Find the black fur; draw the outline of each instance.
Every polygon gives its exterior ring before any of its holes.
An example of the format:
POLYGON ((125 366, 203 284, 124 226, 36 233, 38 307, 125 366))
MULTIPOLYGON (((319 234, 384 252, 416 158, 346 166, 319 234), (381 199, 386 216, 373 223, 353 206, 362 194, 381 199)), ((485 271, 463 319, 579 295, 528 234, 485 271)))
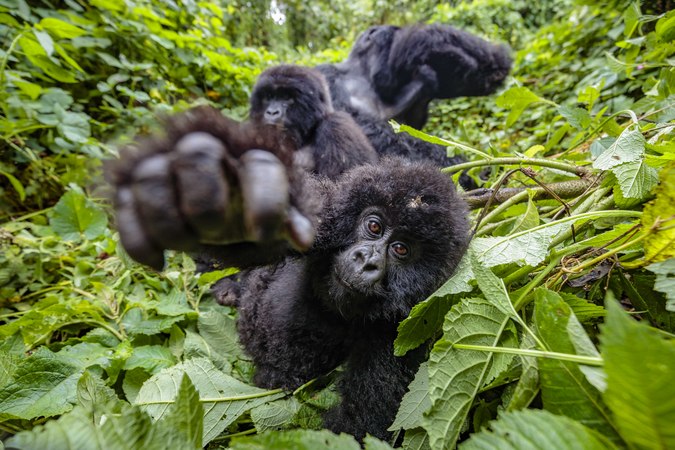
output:
POLYGON ((512 63, 507 46, 493 44, 468 33, 446 25, 423 25, 402 27, 383 25, 370 28, 358 38, 347 60, 339 64, 318 66, 319 70, 328 78, 334 105, 338 110, 357 111, 384 120, 393 119, 420 129, 427 121, 429 102, 435 98, 453 98, 463 96, 479 96, 491 94, 499 88, 509 72, 512 63))
POLYGON ((344 363, 346 370, 338 385, 343 401, 325 416, 325 427, 337 432, 347 432, 361 439, 367 432, 382 439, 389 436, 387 429, 394 417, 401 399, 424 356, 424 350, 419 350, 400 358, 393 355, 393 343, 399 321, 406 317, 412 307, 439 287, 454 270, 466 248, 468 237, 465 205, 458 197, 450 180, 429 164, 412 163, 399 159, 387 159, 376 165, 365 165, 349 171, 336 182, 324 181, 316 184, 316 192, 322 200, 317 239, 307 254, 291 256, 276 264, 252 270, 243 280, 240 291, 238 328, 243 346, 253 358, 256 367, 255 382, 260 386, 292 389, 344 363), (368 268, 355 263, 354 249, 364 245, 385 247, 378 264, 381 277, 369 278, 368 268), (381 218, 382 235, 363 230, 364 220, 371 216, 381 218), (405 243, 409 252, 404 259, 391 252, 394 244, 405 243))
POLYGON ((377 160, 377 154, 348 113, 334 110, 325 78, 319 71, 305 67, 289 65, 281 65, 265 70, 260 76, 253 90, 250 102, 250 118, 252 123, 276 125, 293 139, 299 152, 297 156, 299 163, 310 171, 334 179, 350 168, 377 160), (268 118, 269 108, 274 108, 274 118, 268 118))

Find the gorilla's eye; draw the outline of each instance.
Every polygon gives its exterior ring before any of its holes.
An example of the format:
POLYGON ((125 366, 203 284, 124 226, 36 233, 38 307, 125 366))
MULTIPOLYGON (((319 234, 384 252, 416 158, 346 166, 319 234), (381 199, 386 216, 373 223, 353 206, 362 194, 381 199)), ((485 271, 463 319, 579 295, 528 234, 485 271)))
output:
POLYGON ((382 225, 378 219, 374 218, 369 218, 366 224, 366 226, 368 230, 371 234, 379 236, 382 235, 383 229, 382 225))
POLYGON ((395 255, 400 257, 404 257, 408 256, 409 252, 409 250, 408 246, 401 242, 395 242, 391 244, 391 248, 395 254, 395 255))

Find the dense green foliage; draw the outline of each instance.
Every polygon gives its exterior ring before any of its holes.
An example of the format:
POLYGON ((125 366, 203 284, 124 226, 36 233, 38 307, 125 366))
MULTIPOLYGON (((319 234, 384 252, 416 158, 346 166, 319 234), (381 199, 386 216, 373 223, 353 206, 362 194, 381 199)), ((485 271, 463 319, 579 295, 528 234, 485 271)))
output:
MULTIPOLYGON (((208 101, 241 118, 255 76, 268 65, 287 60, 310 64, 343 59, 355 34, 379 20, 447 22, 513 45, 515 72, 500 96, 436 102, 426 134, 401 127, 465 155, 471 162, 447 170, 449 177, 465 167, 485 188, 531 187, 499 203, 489 195, 473 200, 476 235, 459 271, 436 293, 418 305, 400 327, 394 350, 401 355, 433 338, 435 343, 405 397, 392 429, 403 448, 541 448, 675 448, 675 121, 675 12, 665 12, 667 0, 647 6, 620 1, 574 3, 479 0, 438 5, 434 2, 312 2, 271 3, 163 2, 156 0, 34 2, 0 0, 0 395, 0 425, 7 448, 34 449, 222 448, 249 449, 360 449, 352 437, 320 431, 322 411, 339 401, 331 383, 336 373, 311 381, 293 393, 251 386, 252 367, 237 343, 234 311, 216 304, 207 290, 224 272, 196 276, 191 258, 173 253, 165 272, 155 273, 130 261, 119 246, 102 193, 100 159, 115 156, 115 145, 156 126, 156 116, 208 101), (285 11, 286 22, 277 24, 268 13, 272 7, 285 11), (327 50, 313 54, 293 46, 327 50), (544 199, 547 190, 560 198, 544 199)), ((387 443, 368 438, 365 449, 390 449, 387 443)))

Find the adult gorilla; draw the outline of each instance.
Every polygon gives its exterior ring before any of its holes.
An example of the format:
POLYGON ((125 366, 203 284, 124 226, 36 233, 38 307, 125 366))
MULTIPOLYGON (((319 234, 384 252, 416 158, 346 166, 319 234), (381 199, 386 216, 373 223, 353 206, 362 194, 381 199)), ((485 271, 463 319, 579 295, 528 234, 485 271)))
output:
POLYGON ((317 67, 328 79, 335 107, 352 113, 357 112, 383 120, 393 119, 417 128, 423 127, 427 119, 429 102, 436 98, 448 99, 464 96, 478 96, 489 95, 499 88, 510 71, 512 61, 507 46, 493 44, 471 34, 446 25, 435 24, 401 27, 384 25, 372 27, 360 35, 346 61, 332 65, 321 65, 317 67))

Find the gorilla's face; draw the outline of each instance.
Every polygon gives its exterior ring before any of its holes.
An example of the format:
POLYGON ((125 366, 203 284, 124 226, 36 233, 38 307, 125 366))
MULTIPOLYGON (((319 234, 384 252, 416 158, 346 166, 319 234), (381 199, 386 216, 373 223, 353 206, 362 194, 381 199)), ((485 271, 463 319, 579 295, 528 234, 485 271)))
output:
POLYGON ((333 265, 332 278, 333 294, 352 304, 366 306, 370 298, 387 296, 390 287, 397 278, 396 273, 406 270, 406 265, 415 260, 415 242, 397 230, 394 222, 387 219, 383 211, 373 208, 364 213, 356 227, 354 234, 356 238, 355 242, 345 250, 337 254, 333 265))
POLYGON ((309 270, 316 270, 315 292, 327 308, 338 313, 348 320, 375 320, 398 321, 405 317, 413 306, 427 297, 452 273, 464 252, 468 241, 468 227, 464 203, 459 199, 450 179, 433 166, 407 163, 399 159, 385 159, 376 165, 364 165, 345 173, 335 186, 329 208, 319 227, 313 251, 315 257, 309 270))

